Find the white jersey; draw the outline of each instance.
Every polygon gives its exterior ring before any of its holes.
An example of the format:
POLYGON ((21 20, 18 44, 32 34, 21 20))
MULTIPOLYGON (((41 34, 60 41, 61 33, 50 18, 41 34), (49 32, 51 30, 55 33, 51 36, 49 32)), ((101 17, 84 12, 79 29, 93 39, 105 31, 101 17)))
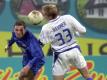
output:
POLYGON ((51 20, 46 24, 43 26, 40 34, 40 40, 43 44, 50 43, 51 43, 51 46, 55 52, 62 52, 67 50, 75 46, 76 45, 77 45, 75 37, 75 32, 83 33, 86 32, 85 26, 84 28, 73 16, 69 15, 62 15, 64 16, 59 16, 55 19, 51 20))

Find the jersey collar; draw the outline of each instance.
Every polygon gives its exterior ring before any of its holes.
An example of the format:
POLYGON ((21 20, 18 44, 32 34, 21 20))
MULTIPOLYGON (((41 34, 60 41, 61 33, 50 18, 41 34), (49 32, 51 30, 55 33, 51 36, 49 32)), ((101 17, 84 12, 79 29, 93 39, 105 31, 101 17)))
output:
POLYGON ((49 21, 49 22, 53 22, 60 18, 60 16, 57 16, 57 18, 50 20, 49 21))

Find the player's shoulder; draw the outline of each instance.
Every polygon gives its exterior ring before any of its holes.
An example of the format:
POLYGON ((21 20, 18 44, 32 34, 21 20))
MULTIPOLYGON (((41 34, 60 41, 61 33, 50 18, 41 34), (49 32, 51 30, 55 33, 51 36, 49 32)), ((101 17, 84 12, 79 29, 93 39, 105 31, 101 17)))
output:
POLYGON ((32 33, 28 30, 26 30, 25 35, 32 35, 32 33))
POLYGON ((67 15, 62 15, 62 17, 67 18, 72 18, 73 16, 69 14, 65 14, 67 15))
POLYGON ((46 31, 50 30, 51 26, 50 27, 50 23, 46 23, 48 24, 44 24, 42 27, 42 30, 46 31))
POLYGON ((26 30, 25 37, 29 38, 33 38, 34 36, 34 35, 30 30, 26 30))
POLYGON ((62 16, 64 20, 68 21, 69 22, 73 22, 75 19, 73 16, 68 14, 69 15, 64 15, 62 16))
POLYGON ((12 37, 16 37, 15 32, 12 32, 12 37))

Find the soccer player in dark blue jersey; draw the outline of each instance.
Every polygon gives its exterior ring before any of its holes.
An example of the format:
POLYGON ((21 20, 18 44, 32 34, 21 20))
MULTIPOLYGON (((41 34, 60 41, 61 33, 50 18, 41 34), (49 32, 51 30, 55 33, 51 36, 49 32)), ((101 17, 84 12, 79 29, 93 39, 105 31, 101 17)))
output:
POLYGON ((44 63, 44 57, 41 46, 40 46, 39 42, 36 38, 31 32, 27 30, 24 22, 22 21, 16 21, 15 26, 14 24, 14 28, 12 33, 12 37, 8 44, 7 48, 6 49, 6 50, 9 49, 9 46, 10 48, 15 41, 16 43, 19 47, 21 47, 23 54, 23 62, 22 60, 23 67, 21 71, 20 70, 19 80, 24 80, 24 78, 28 75, 29 71, 32 71, 33 75, 33 78, 28 80, 35 80, 36 74, 40 68, 44 65, 45 61, 44 63))

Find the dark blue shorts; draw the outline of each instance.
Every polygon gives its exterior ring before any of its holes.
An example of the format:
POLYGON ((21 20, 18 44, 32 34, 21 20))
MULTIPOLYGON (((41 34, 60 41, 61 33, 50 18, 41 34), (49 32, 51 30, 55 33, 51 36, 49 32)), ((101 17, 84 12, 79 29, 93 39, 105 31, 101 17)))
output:
MULTIPOLYGON (((36 75, 38 71, 45 63, 45 61, 43 57, 42 59, 37 62, 37 63, 32 66, 30 70, 32 71, 34 75, 36 75)), ((23 67, 27 65, 29 61, 28 57, 25 57, 24 55, 22 63, 23 67)))
POLYGON ((45 63, 44 60, 39 60, 41 61, 36 63, 38 64, 36 64, 31 67, 31 71, 32 71, 34 75, 36 75, 38 71, 44 64, 45 63))

